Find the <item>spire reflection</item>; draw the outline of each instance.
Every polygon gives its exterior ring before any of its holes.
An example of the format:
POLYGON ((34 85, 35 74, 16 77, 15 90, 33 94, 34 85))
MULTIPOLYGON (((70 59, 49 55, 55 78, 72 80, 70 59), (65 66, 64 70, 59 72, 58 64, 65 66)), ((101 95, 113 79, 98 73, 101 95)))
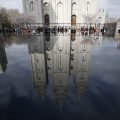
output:
POLYGON ((96 36, 78 36, 74 34, 71 34, 76 36, 49 36, 49 41, 46 36, 33 36, 32 35, 33 39, 29 41, 29 51, 31 58, 32 67, 33 75, 33 83, 35 88, 37 92, 40 97, 44 97, 46 96, 56 101, 61 109, 64 107, 66 102, 70 96, 71 87, 74 88, 73 92, 74 90, 76 97, 76 98, 80 98, 81 96, 87 88, 89 78, 90 66, 92 54, 92 49, 94 45, 96 45, 100 46, 102 42, 102 35, 100 34, 96 36), (72 79, 72 87, 70 84, 72 79), (76 38, 73 41, 72 38, 76 38))
POLYGON ((4 73, 6 71, 8 62, 7 59, 5 48, 5 45, 2 39, 0 39, 0 74, 4 73))

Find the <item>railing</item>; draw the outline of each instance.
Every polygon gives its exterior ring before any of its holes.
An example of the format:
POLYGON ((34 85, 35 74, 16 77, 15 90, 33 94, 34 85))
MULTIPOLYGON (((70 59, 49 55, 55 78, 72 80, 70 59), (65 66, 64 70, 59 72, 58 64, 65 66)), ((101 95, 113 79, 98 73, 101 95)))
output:
POLYGON ((49 28, 54 27, 59 27, 57 26, 62 27, 66 27, 73 28, 74 27, 79 28, 83 26, 87 27, 92 26, 99 26, 103 27, 104 25, 105 24, 95 23, 77 23, 72 25, 71 23, 52 23, 48 24, 38 23, 22 23, 20 24, 12 24, 12 26, 16 27, 20 26, 21 27, 39 27, 37 26, 42 27, 51 27, 49 28))

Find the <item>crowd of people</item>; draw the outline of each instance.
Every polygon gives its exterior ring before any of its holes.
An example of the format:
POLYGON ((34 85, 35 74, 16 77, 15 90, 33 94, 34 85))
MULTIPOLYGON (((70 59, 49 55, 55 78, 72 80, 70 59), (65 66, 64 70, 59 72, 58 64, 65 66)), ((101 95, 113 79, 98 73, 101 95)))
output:
POLYGON ((15 32, 15 28, 13 27, 1 27, 0 29, 0 33, 8 33, 15 32))
POLYGON ((57 26, 51 27, 46 26, 44 27, 36 26, 38 27, 32 26, 28 26, 24 27, 16 26, 18 27, 13 27, 0 29, 0 32, 7 33, 14 33, 18 35, 27 35, 27 34, 31 35, 38 34, 42 33, 50 35, 50 34, 54 34, 55 35, 61 33, 61 34, 72 33, 78 33, 84 36, 85 35, 96 35, 94 34, 102 32, 103 35, 104 33, 104 26, 101 30, 100 27, 101 26, 93 26, 95 27, 91 26, 87 27, 88 26, 81 26, 80 28, 70 27, 62 27, 58 26, 57 28, 57 26))

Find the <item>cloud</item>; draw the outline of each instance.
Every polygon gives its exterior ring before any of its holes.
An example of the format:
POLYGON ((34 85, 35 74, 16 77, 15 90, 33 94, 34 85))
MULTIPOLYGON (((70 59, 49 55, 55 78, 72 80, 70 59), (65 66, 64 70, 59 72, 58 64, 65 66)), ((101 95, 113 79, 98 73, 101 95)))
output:
POLYGON ((22 0, 0 0, 0 5, 1 3, 0 7, 4 7, 8 9, 19 9, 21 13, 23 11, 22 2, 22 0))
POLYGON ((119 5, 120 7, 120 0, 100 0, 100 7, 102 7, 106 9, 106 12, 110 14, 111 16, 116 17, 120 17, 120 12, 119 14, 120 9, 119 5))

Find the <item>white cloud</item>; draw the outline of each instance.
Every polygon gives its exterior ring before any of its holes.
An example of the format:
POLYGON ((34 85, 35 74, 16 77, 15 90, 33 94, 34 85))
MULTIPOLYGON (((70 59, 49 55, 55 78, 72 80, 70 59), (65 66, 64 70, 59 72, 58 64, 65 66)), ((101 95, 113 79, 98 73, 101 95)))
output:
POLYGON ((107 14, 108 12, 111 16, 116 17, 120 17, 120 12, 119 14, 120 8, 120 0, 100 0, 101 2, 100 3, 100 7, 106 8, 107 14))
POLYGON ((21 13, 23 11, 22 2, 22 0, 0 0, 0 7, 4 7, 8 9, 19 9, 21 13))

